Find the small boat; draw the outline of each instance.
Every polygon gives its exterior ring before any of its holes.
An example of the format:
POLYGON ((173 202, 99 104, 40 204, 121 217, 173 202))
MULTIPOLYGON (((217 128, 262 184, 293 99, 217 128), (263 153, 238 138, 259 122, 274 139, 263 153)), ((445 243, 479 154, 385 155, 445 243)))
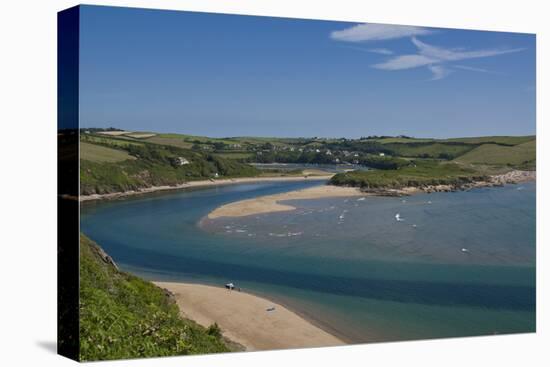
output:
POLYGON ((271 308, 267 308, 266 311, 269 312, 275 311, 275 307, 269 307, 271 308))
POLYGON ((403 221, 403 220, 400 215, 400 213, 398 213, 395 215, 395 219, 398 221, 403 221))
POLYGON ((362 198, 357 199, 357 201, 363 201, 367 199, 364 197, 360 197, 362 198))
POLYGON ((415 224, 412 225, 413 228, 417 228, 417 225, 415 224))
POLYGON ((426 202, 429 204, 432 204, 432 202, 430 201, 426 202))
POLYGON ((465 253, 469 253, 470 252, 467 248, 463 248, 462 247, 461 252, 465 253))

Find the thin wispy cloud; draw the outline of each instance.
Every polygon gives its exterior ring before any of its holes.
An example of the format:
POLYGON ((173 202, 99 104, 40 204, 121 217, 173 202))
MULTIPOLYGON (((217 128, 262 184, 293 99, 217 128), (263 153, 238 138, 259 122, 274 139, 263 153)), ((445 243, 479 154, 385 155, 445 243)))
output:
POLYGON ((351 45, 345 45, 343 46, 339 46, 341 47, 360 51, 382 55, 386 55, 387 56, 392 55, 395 53, 391 50, 386 48, 367 48, 351 45))
POLYGON ((374 53, 385 55, 390 55, 394 54, 394 52, 388 49, 384 48, 376 48, 372 49, 368 49, 369 52, 374 53))
POLYGON ((454 68, 469 71, 483 73, 492 74, 503 75, 504 73, 493 71, 481 68, 473 67, 462 65, 453 65, 454 68))
POLYGON ((413 44, 419 49, 419 53, 425 56, 443 61, 454 61, 470 59, 496 56, 505 54, 518 52, 524 50, 523 48, 507 49, 490 49, 471 51, 464 51, 464 49, 447 49, 430 45, 423 42, 414 37, 412 39, 413 44))
POLYGON ((391 71, 426 67, 432 74, 432 80, 439 80, 443 79, 452 73, 454 69, 483 73, 500 74, 489 70, 461 65, 454 65, 453 63, 459 61, 473 59, 492 57, 523 51, 525 48, 496 48, 476 50, 468 50, 463 47, 446 48, 429 44, 419 40, 416 36, 425 36, 435 33, 435 30, 416 26, 410 26, 375 24, 359 24, 348 28, 334 31, 330 34, 330 38, 339 41, 355 43, 410 38, 417 49, 416 53, 397 55, 391 50, 386 48, 364 48, 353 46, 346 46, 363 51, 392 57, 384 61, 370 66, 377 69, 391 71))
POLYGON ((428 65, 428 69, 432 72, 433 75, 431 80, 439 80, 444 78, 449 75, 452 71, 440 65, 428 65))
MULTIPOLYGON (((431 45, 421 41, 413 36, 412 41, 417 48, 419 53, 413 54, 395 56, 383 62, 371 66, 377 69, 393 71, 396 70, 403 70, 427 66, 433 75, 432 80, 439 80, 444 78, 450 74, 449 68, 444 67, 452 62, 471 59, 491 57, 512 53, 523 51, 523 48, 507 49, 488 49, 469 51, 462 49, 450 49, 431 45)), ((465 66, 452 66, 465 70, 483 72, 489 72, 488 70, 473 68, 465 66)))
POLYGON ((330 34, 330 37, 335 40, 350 42, 362 42, 371 41, 386 40, 430 34, 434 32, 430 29, 413 26, 392 25, 376 24, 359 24, 346 29, 334 31, 330 34))

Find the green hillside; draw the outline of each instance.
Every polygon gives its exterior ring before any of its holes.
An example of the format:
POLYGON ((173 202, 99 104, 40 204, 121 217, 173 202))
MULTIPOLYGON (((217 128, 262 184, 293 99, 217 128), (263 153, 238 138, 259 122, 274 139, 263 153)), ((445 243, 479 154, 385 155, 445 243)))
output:
POLYGON ((469 144, 486 144, 488 143, 504 145, 516 145, 524 143, 535 140, 535 136, 532 135, 528 136, 493 136, 479 137, 457 138, 446 139, 443 141, 450 142, 459 142, 469 144))
POLYGON ((476 164, 501 165, 516 166, 527 168, 534 168, 536 164, 536 140, 531 140, 531 141, 513 146, 505 146, 493 144, 484 144, 457 158, 456 161, 461 163, 476 164))
POLYGON ((452 159, 461 155, 475 148, 475 146, 467 144, 431 142, 412 142, 410 143, 385 143, 384 148, 390 151, 391 155, 404 157, 425 158, 452 159))
POLYGON ((124 150, 110 148, 95 144, 80 142, 80 157, 81 159, 93 162, 118 162, 123 161, 129 159, 135 159, 135 157, 131 156, 124 150))
POLYGON ((220 155, 209 152, 181 148, 174 146, 128 141, 120 137, 111 137, 92 135, 81 135, 80 186, 82 195, 111 193, 132 190, 154 186, 171 186, 194 180, 201 180, 214 178, 249 177, 258 175, 259 171, 252 166, 242 163, 235 159, 227 159, 220 155), (178 159, 185 159, 185 164, 178 163, 178 159))
POLYGON ((165 291, 151 283, 129 274, 119 271, 112 261, 98 245, 82 234, 80 240, 80 358, 85 361, 134 358, 228 352, 229 348, 222 339, 219 328, 215 325, 209 328, 204 328, 190 320, 182 318, 175 302, 165 291))

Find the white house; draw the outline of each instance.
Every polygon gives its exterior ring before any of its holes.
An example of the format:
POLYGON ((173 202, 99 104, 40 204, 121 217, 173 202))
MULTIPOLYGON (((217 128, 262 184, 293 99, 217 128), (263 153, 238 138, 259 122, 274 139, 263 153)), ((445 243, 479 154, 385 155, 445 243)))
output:
POLYGON ((183 157, 177 157, 174 159, 174 163, 179 166, 187 165, 191 163, 185 158, 183 157))

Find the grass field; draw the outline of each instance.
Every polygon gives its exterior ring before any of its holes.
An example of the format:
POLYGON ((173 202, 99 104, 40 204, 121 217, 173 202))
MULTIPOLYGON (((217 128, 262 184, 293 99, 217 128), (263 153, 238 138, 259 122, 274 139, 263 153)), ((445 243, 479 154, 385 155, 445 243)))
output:
POLYGON ((488 136, 486 137, 479 137, 461 138, 457 138, 447 139, 444 141, 451 142, 460 142, 470 144, 481 144, 490 143, 506 145, 516 145, 525 143, 531 141, 535 141, 535 136, 488 136))
POLYGON ((419 143, 388 143, 384 144, 384 147, 392 151, 392 155, 396 156, 407 157, 434 158, 451 159, 464 154, 476 147, 471 145, 461 144, 427 143, 417 142, 419 143))
POLYGON ((224 153, 218 153, 216 154, 224 158, 233 159, 247 159, 255 156, 256 155, 252 152, 234 151, 236 152, 227 151, 222 152, 224 153))
POLYGON ((130 145, 142 146, 144 144, 136 139, 131 138, 123 136, 115 136, 88 134, 84 134, 86 135, 81 135, 81 141, 96 144, 101 144, 120 147, 126 148, 130 145))
POLYGON ((503 165, 516 166, 534 164, 536 159, 536 140, 531 140, 531 141, 513 146, 504 146, 493 144, 484 144, 457 158, 454 160, 461 163, 476 164, 503 165))
POLYGON ((83 361, 136 358, 226 352, 231 351, 222 339, 220 330, 216 325, 206 328, 180 316, 178 307, 165 291, 151 283, 133 275, 119 271, 97 244, 82 234, 80 240, 80 297, 79 304, 80 326, 80 357, 83 361))
POLYGON ((372 139, 368 139, 365 141, 374 141, 378 142, 382 144, 397 143, 413 143, 432 142, 436 141, 435 139, 427 138, 414 138, 392 137, 387 137, 389 138, 372 139))
POLYGON ((124 151, 110 148, 94 144, 84 142, 80 142, 80 158, 86 160, 93 162, 118 162, 130 159, 136 159, 124 151))
POLYGON ((166 145, 173 146, 181 148, 190 149, 193 145, 193 143, 187 141, 180 137, 174 137, 176 136, 171 137, 162 135, 158 135, 156 136, 143 139, 145 141, 156 144, 166 145))

